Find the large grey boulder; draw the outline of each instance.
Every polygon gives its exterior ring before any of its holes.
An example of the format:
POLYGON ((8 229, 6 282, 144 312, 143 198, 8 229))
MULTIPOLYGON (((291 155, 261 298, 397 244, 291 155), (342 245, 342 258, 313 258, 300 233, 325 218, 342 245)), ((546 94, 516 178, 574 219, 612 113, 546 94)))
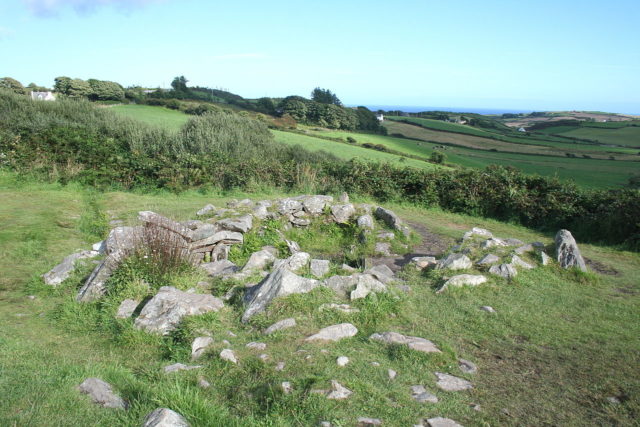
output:
POLYGON ((452 253, 440 261, 436 267, 437 270, 444 269, 456 270, 469 269, 472 267, 472 263, 470 259, 466 255, 459 253, 452 253))
POLYGON ((311 254, 304 252, 295 252, 288 258, 284 260, 276 260, 274 263, 274 269, 285 268, 293 272, 297 271, 308 265, 311 259, 311 254))
POLYGON ((451 287, 476 286, 487 282, 487 278, 481 275, 462 274, 452 277, 443 284, 435 293, 440 293, 451 287))
POLYGON ((334 218, 337 223, 344 223, 342 224, 348 223, 352 216, 354 216, 356 212, 355 208, 352 204, 346 203, 348 204, 339 204, 331 206, 331 211, 334 218))
POLYGON ((191 242, 191 230, 183 225, 177 222, 151 211, 140 211, 138 215, 139 220, 148 225, 156 226, 167 230, 180 236, 188 242, 191 242))
POLYGON ((243 266, 242 271, 261 270, 265 269, 269 265, 273 263, 276 259, 272 252, 268 250, 262 249, 262 250, 252 253, 244 267, 243 266))
POLYGON ((433 353, 431 352, 439 353, 441 352, 434 343, 429 340, 423 338, 411 336, 406 336, 396 332, 384 332, 382 333, 375 333, 368 337, 372 340, 379 341, 388 344, 404 345, 411 349, 426 353, 433 353))
POLYGON ((139 316, 135 321, 135 327, 153 333, 159 333, 165 335, 175 329, 184 316, 198 315, 213 311, 219 311, 223 306, 223 302, 219 299, 211 295, 199 294, 184 292, 172 287, 165 286, 160 288, 158 292, 144 307, 139 316))
POLYGON ((585 273, 587 270, 586 265, 575 240, 570 232, 563 229, 558 231, 555 237, 556 252, 557 260, 561 267, 567 269, 567 268, 576 267, 585 273))
POLYGON ((87 378, 78 386, 78 390, 82 393, 89 395, 94 403, 106 408, 121 409, 127 409, 128 405, 126 401, 113 392, 111 385, 98 378, 87 378))
POLYGON ((76 300, 80 302, 89 302, 98 299, 104 295, 106 291, 105 285, 110 276, 118 267, 123 260, 125 255, 121 251, 116 251, 106 256, 104 260, 94 268, 91 274, 77 294, 76 300))
POLYGON ((216 207, 215 206, 211 204, 208 204, 196 212, 197 217, 198 216, 202 216, 214 213, 216 209, 216 207))
POLYGON ((388 284, 396 280, 394 273, 387 265, 383 264, 378 264, 366 270, 363 274, 368 274, 372 276, 384 284, 388 284))
POLYGON ((167 408, 158 408, 146 416, 141 427, 190 427, 190 425, 183 416, 167 408))
POLYGON ((358 275, 342 276, 336 276, 338 275, 330 277, 324 281, 324 285, 328 287, 341 296, 346 297, 351 290, 355 287, 358 280, 358 275))
POLYGON ((383 221, 390 227, 396 230, 402 230, 404 225, 402 221, 393 211, 386 209, 381 206, 378 206, 375 211, 374 215, 379 219, 383 221))
POLYGON ((253 219, 252 215, 245 215, 240 217, 234 218, 229 218, 217 221, 216 224, 221 228, 225 230, 238 232, 245 233, 251 229, 253 225, 253 219))
POLYGON ((68 278, 75 269, 76 261, 95 257, 99 255, 99 251, 92 251, 82 250, 65 257, 62 262, 54 267, 42 276, 46 285, 57 286, 68 278))
POLYGON ((301 277, 292 272, 284 266, 276 269, 263 280, 260 284, 256 285, 257 289, 250 294, 250 299, 248 302, 247 307, 242 317, 242 321, 246 322, 254 315, 264 311, 271 301, 276 298, 296 293, 306 293, 320 285, 320 281, 301 277))
POLYGON ((517 271, 512 264, 502 264, 498 265, 494 265, 489 269, 489 273, 500 276, 504 278, 509 279, 517 275, 517 271))
POLYGON ((438 379, 436 386, 445 391, 460 391, 470 389, 474 386, 468 381, 461 378, 456 377, 452 375, 438 372, 434 373, 438 379))
POLYGON ((269 217, 269 214, 267 206, 259 204, 253 209, 252 214, 257 218, 263 220, 269 217))
POLYGON ((340 324, 329 326, 322 329, 317 333, 306 338, 305 341, 338 341, 344 338, 354 337, 357 334, 358 330, 353 324, 349 323, 340 324))

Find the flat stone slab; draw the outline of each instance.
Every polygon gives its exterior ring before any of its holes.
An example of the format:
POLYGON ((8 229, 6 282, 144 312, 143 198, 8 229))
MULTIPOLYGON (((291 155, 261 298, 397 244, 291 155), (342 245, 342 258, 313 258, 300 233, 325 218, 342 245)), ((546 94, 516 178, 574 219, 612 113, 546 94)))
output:
POLYGON ((428 426, 431 427, 463 427, 462 425, 458 423, 451 419, 440 417, 434 417, 436 418, 431 418, 427 420, 428 426))
POLYGON ((458 270, 469 269, 472 267, 472 263, 470 259, 466 255, 458 253, 452 253, 440 261, 436 267, 437 270, 443 269, 458 270))
POLYGON ((160 287, 158 292, 144 307, 134 324, 136 328, 145 330, 146 332, 158 333, 165 335, 175 329, 184 316, 197 315, 220 310, 224 305, 221 300, 211 295, 199 294, 184 292, 172 287, 160 287))
POLYGON ((475 374, 477 371, 477 367, 473 362, 463 359, 458 359, 459 367, 462 372, 469 374, 475 374))
POLYGON ((411 387, 412 398, 420 403, 437 403, 439 399, 435 395, 427 391, 424 386, 420 385, 415 385, 411 387))
POLYGON ((316 278, 321 278, 330 272, 330 260, 312 259, 310 265, 311 272, 316 278))
POLYGON ((139 303, 138 301, 131 299, 124 299, 119 306, 115 317, 121 319, 130 318, 133 314, 139 303))
POLYGON ((479 265, 489 265, 494 264, 500 261, 499 257, 493 254, 487 254, 481 259, 476 263, 479 265))
POLYGON ((190 427, 190 425, 183 416, 167 408, 158 408, 147 415, 143 421, 142 427, 190 427))
POLYGON ((445 391, 461 391, 466 390, 474 388, 473 387, 472 383, 464 379, 448 374, 437 372, 435 374, 438 379, 436 386, 445 391))
POLYGON ((54 267, 42 276, 46 285, 57 286, 68 278, 75 269, 75 265, 78 260, 92 258, 101 254, 97 251, 90 251, 84 250, 72 254, 64 258, 62 262, 54 267))
POLYGON ((480 275, 476 275, 465 274, 452 277, 443 284, 435 293, 440 293, 451 287, 476 286, 487 282, 487 277, 480 275))
POLYGON ((327 399, 340 400, 347 399, 353 392, 334 380, 331 380, 331 389, 327 395, 327 399))
POLYGON ((278 331, 290 328, 296 326, 296 322, 295 318, 288 318, 279 321, 273 324, 266 329, 262 334, 269 335, 277 331, 278 331))
POLYGON ((388 344, 406 345, 410 349, 426 353, 439 353, 441 352, 434 343, 429 340, 423 338, 410 336, 406 336, 396 332, 384 332, 382 333, 374 333, 369 338, 373 340, 382 342, 388 344))
POLYGON ((213 338, 206 336, 196 337, 192 343, 192 347, 191 358, 192 360, 196 360, 201 357, 214 342, 213 338))
POLYGON ((343 323, 341 324, 333 325, 322 329, 317 333, 313 335, 306 338, 305 341, 338 341, 344 338, 354 337, 357 334, 358 330, 353 324, 347 323, 343 323))
POLYGON ((163 368, 164 373, 171 373, 181 371, 186 371, 203 368, 202 367, 201 365, 187 365, 180 363, 174 363, 176 364, 169 365, 163 368))
POLYGON ((87 378, 78 386, 78 390, 82 393, 89 395, 94 403, 106 408, 121 409, 127 409, 128 405, 126 401, 113 392, 111 385, 98 378, 87 378))
POLYGON ((489 273, 508 279, 517 276, 517 271, 512 264, 501 264, 499 265, 494 265, 489 269, 489 273))
POLYGON ((226 360, 232 363, 237 364, 238 361, 236 356, 233 350, 231 349, 223 349, 220 353, 219 355, 221 359, 226 360))

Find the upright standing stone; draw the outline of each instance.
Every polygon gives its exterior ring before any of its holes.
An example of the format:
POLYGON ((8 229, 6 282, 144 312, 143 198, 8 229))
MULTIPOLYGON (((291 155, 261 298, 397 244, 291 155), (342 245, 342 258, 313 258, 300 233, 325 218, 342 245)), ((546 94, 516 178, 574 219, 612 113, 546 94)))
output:
POLYGON ((561 267, 567 269, 567 268, 576 267, 585 273, 587 270, 586 265, 575 240, 570 232, 567 230, 562 229, 556 234, 555 239, 557 259, 561 267))

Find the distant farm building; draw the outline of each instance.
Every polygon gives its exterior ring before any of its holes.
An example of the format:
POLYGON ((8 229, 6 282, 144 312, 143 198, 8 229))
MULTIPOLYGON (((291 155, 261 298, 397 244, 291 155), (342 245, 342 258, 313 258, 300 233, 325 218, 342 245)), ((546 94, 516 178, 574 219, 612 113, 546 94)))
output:
POLYGON ((48 91, 44 92, 39 92, 33 91, 29 94, 31 94, 31 99, 33 100, 48 101, 55 101, 55 96, 52 92, 48 91))
POLYGON ((384 115, 381 113, 377 113, 376 116, 377 120, 381 122, 384 121, 384 115))
POLYGON ((526 132, 526 129, 523 127, 521 127, 517 129, 519 130, 517 131, 522 132, 526 132))

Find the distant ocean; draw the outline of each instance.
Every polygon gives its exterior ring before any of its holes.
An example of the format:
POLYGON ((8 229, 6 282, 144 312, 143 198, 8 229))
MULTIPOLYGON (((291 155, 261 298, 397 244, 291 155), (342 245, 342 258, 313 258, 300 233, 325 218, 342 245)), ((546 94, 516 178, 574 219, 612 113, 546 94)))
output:
POLYGON ((422 106, 408 106, 386 105, 366 105, 366 107, 372 111, 382 110, 387 111, 393 111, 397 110, 410 113, 429 111, 442 111, 451 112, 472 113, 488 115, 499 115, 507 113, 517 114, 518 113, 529 113, 533 110, 499 109, 491 108, 478 108, 456 107, 444 107, 422 106))

